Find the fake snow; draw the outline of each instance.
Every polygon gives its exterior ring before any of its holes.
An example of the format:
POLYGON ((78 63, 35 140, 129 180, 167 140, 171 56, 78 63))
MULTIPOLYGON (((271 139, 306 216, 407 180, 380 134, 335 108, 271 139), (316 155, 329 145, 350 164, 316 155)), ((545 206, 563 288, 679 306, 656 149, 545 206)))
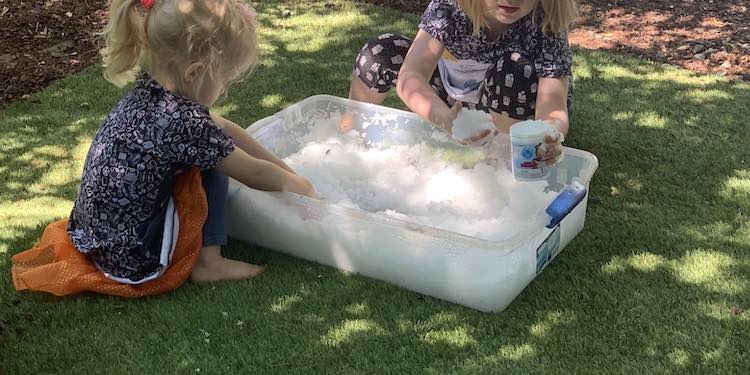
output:
MULTIPOLYGON (((484 130, 489 130, 494 132, 496 129, 491 117, 488 113, 481 111, 462 108, 453 124, 452 132, 453 138, 459 141, 464 141, 484 130)), ((491 140, 492 133, 489 135, 478 141, 478 143, 483 144, 491 140)))
POLYGON ((496 241, 507 239, 530 226, 537 230, 545 225, 548 218, 543 209, 554 199, 555 193, 545 191, 548 185, 546 181, 517 183, 508 166, 510 152, 507 135, 500 135, 486 148, 454 148, 450 150, 426 143, 374 147, 362 141, 363 134, 352 131, 344 135, 332 132, 327 124, 319 124, 302 140, 300 151, 283 160, 298 173, 310 179, 323 200, 331 203, 484 239, 496 241))

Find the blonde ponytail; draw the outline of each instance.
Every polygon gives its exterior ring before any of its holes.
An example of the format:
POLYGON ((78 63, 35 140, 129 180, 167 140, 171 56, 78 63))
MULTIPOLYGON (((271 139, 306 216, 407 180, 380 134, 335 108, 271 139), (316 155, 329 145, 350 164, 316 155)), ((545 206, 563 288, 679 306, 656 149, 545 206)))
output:
POLYGON ((238 9, 239 0, 156 0, 148 10, 139 5, 142 0, 112 0, 108 24, 102 33, 106 47, 101 51, 105 67, 104 77, 117 86, 122 86, 134 80, 145 62, 148 69, 161 71, 167 74, 176 74, 169 79, 179 94, 187 94, 188 90, 179 71, 194 62, 201 62, 207 67, 208 79, 216 79, 239 76, 253 67, 257 61, 258 49, 255 28, 246 21, 238 9))
POLYGON ((106 79, 117 86, 122 86, 134 80, 140 69, 141 59, 148 49, 148 44, 145 27, 145 15, 138 8, 139 0, 111 0, 109 21, 101 34, 106 45, 101 51, 105 68, 104 75, 106 79))

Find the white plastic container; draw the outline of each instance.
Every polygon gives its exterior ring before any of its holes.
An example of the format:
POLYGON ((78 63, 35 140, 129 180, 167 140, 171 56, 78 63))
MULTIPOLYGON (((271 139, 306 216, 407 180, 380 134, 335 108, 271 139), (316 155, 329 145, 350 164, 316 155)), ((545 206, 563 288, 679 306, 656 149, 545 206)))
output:
MULTIPOLYGON (((261 192, 231 180, 229 196, 228 224, 231 237, 347 271, 386 281, 414 291, 485 311, 502 311, 583 228, 587 201, 587 197, 553 229, 520 230, 505 241, 488 241, 360 210, 335 205, 292 194, 261 192)), ((370 133, 383 145, 428 142, 440 147, 461 147, 447 140, 441 141, 432 136, 433 128, 415 114, 386 107, 359 103, 332 96, 320 95, 308 98, 250 126, 246 131, 282 158, 299 151, 301 138, 310 139, 311 120, 330 120, 330 126, 336 127, 343 113, 353 113, 356 124, 370 133)), ((576 180, 587 187, 598 165, 596 157, 588 152, 566 148, 566 159, 546 176, 552 190, 559 191, 576 180)))
POLYGON ((530 120, 517 123, 510 127, 510 136, 512 152, 512 169, 515 178, 520 181, 535 180, 544 179, 548 175, 550 167, 543 161, 537 160, 538 147, 544 147, 544 139, 545 135, 553 133, 555 130, 551 124, 541 121, 530 120))

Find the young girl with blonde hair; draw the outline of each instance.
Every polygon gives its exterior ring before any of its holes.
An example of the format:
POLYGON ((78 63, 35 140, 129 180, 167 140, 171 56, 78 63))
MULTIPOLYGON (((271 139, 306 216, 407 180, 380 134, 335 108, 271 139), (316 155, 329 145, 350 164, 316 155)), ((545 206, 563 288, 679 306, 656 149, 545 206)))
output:
POLYGON ((123 284, 139 284, 159 278, 168 267, 180 221, 174 206, 172 190, 177 175, 189 168, 198 167, 202 172, 208 207, 208 216, 203 227, 203 244, 190 277, 192 281, 203 282, 253 277, 263 270, 261 266, 225 259, 220 254, 220 247, 226 244, 224 214, 227 201, 227 175, 255 189, 293 192, 310 196, 316 195, 309 181, 299 176, 234 123, 210 113, 209 108, 225 90, 227 85, 253 67, 257 59, 257 48, 254 10, 238 0, 112 0, 109 21, 103 34, 106 45, 102 52, 105 65, 105 77, 119 87, 139 77, 131 90, 112 110, 95 136, 85 163, 80 190, 68 222, 68 233, 77 250, 87 255, 107 277, 123 284))
MULTIPOLYGON (((383 102, 388 91, 395 86, 399 96, 410 109, 446 132, 452 133, 453 122, 462 106, 490 113, 499 131, 508 132, 511 125, 521 120, 534 119, 549 121, 558 131, 545 139, 549 147, 540 148, 545 153, 537 157, 550 163, 555 161, 561 152, 561 143, 569 127, 569 113, 572 103, 571 69, 572 57, 566 32, 577 15, 576 0, 432 0, 423 15, 414 41, 406 37, 392 34, 381 35, 366 44, 359 54, 355 63, 349 95, 350 99, 379 104, 383 102)), ((476 141, 490 135, 489 129, 474 134, 466 143, 476 141)), ((342 122, 342 132, 351 124, 342 122)))

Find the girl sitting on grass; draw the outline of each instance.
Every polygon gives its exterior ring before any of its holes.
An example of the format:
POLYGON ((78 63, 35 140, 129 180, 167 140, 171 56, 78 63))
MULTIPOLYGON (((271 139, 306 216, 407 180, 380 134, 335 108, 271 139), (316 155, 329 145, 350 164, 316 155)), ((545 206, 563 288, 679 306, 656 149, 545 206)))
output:
POLYGON ((142 66, 143 71, 132 89, 112 110, 95 136, 85 163, 80 190, 68 222, 68 233, 77 250, 87 255, 107 277, 123 284, 138 284, 159 278, 168 267, 180 226, 172 195, 176 176, 192 166, 202 170, 209 215, 203 228, 203 245, 190 277, 195 283, 254 277, 264 269, 260 266, 223 258, 219 248, 227 242, 224 215, 228 191, 228 175, 253 188, 272 191, 285 191, 314 196, 314 189, 308 180, 298 175, 234 123, 210 113, 209 109, 224 92, 230 82, 239 78, 256 63, 257 51, 254 10, 237 0, 112 0, 108 24, 103 34, 107 46, 103 50, 106 78, 119 87, 135 79, 142 66))

